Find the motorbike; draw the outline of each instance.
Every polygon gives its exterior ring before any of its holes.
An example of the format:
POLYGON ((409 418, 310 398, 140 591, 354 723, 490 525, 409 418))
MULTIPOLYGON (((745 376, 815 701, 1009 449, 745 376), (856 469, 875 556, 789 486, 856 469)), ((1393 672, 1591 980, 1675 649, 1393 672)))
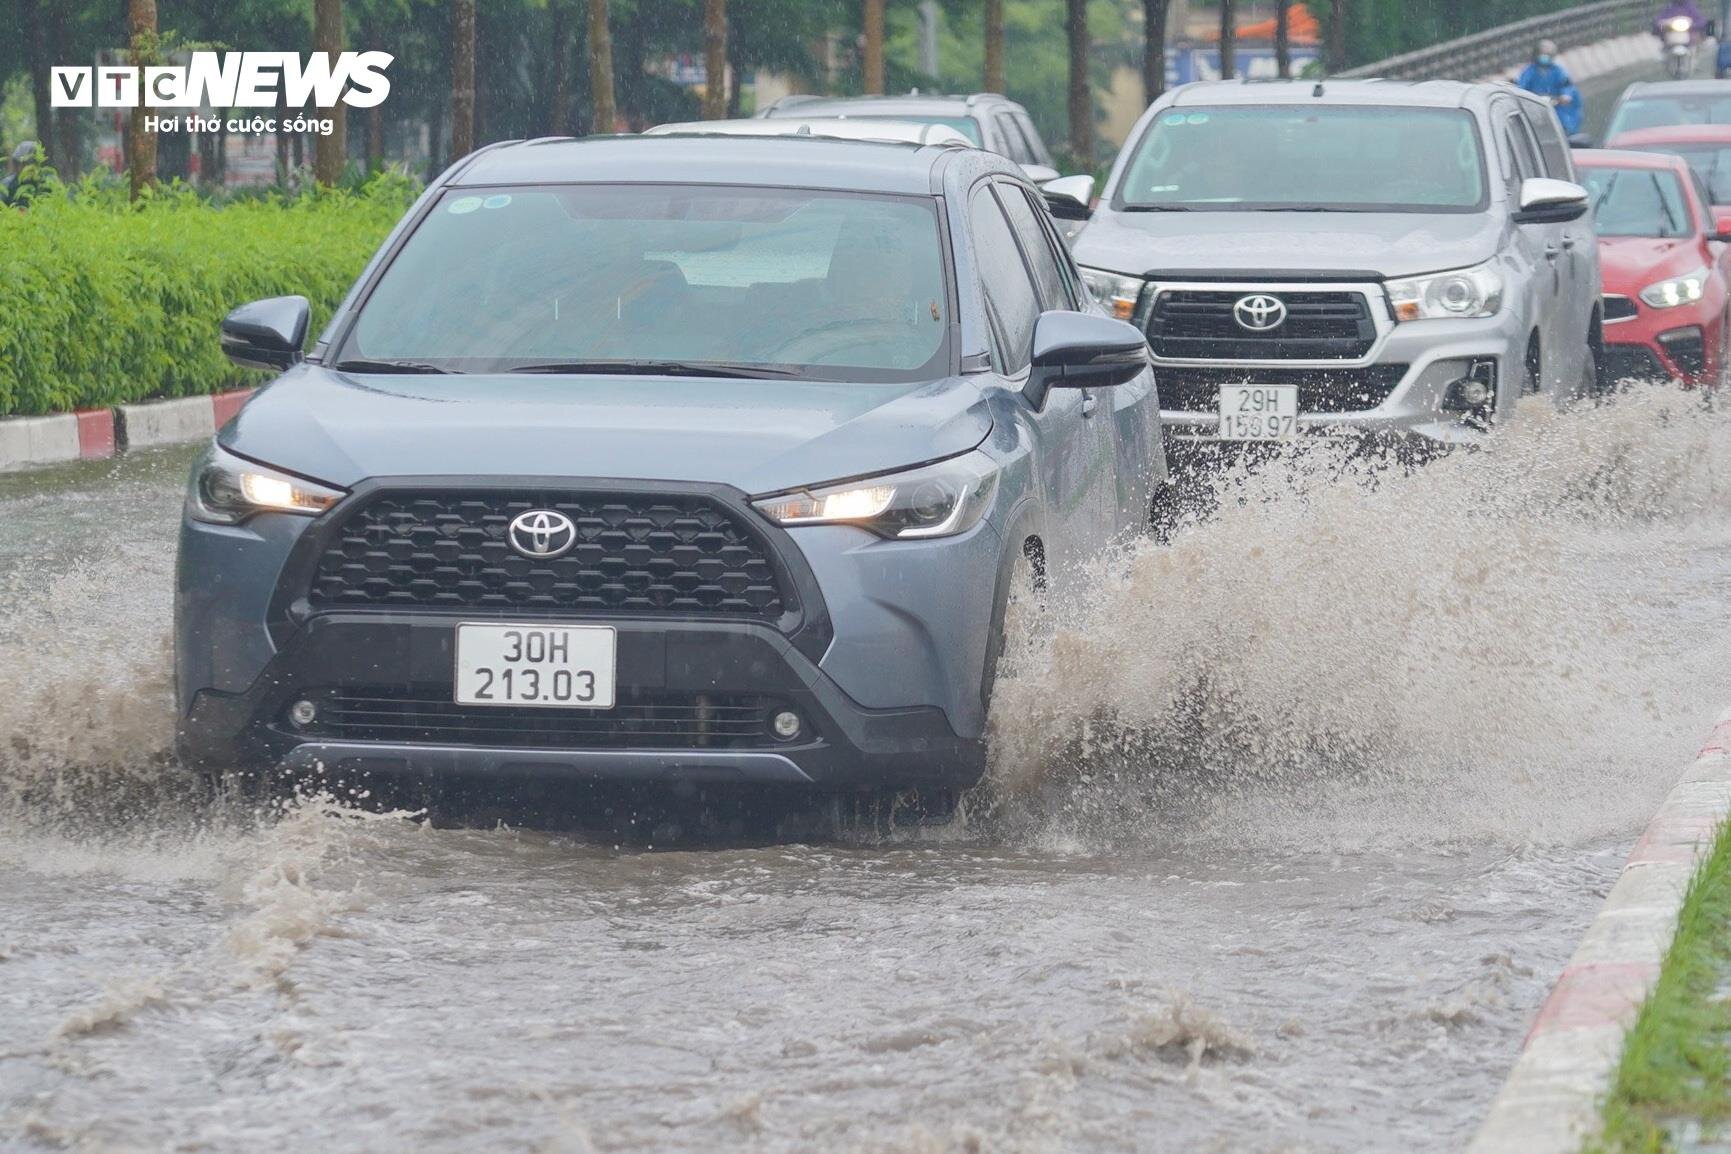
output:
POLYGON ((1695 67, 1697 39, 1694 21, 1686 16, 1677 16, 1665 21, 1662 27, 1662 47, 1669 74, 1674 79, 1685 79, 1692 75, 1695 67))

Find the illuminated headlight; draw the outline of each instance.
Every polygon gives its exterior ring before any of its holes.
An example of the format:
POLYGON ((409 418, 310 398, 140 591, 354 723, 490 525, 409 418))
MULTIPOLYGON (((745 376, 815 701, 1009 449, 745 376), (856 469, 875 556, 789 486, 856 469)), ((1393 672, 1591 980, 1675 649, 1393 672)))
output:
POLYGON ((1118 320, 1130 320, 1134 314, 1137 303, 1145 283, 1141 278, 1085 267, 1080 269, 1084 282, 1097 301, 1118 320))
POLYGON ((344 491, 290 475, 234 456, 213 442, 194 466, 187 497, 186 509, 191 519, 216 524, 237 524, 258 513, 275 512, 318 515, 344 497, 344 491))
POLYGON ((990 506, 997 482, 997 467, 983 454, 973 452, 944 461, 894 474, 763 497, 753 501, 756 508, 779 525, 853 524, 887 538, 905 539, 941 537, 961 533, 978 523, 990 506))
POLYGON ((1386 287, 1398 321, 1445 318, 1481 318, 1495 315, 1500 307, 1503 291, 1502 276, 1487 265, 1388 282, 1386 287))
POLYGON ((1668 26, 1672 31, 1681 32, 1689 32, 1692 26, 1691 18, 1678 16, 1673 18, 1668 22, 1668 26))
POLYGON ((1704 268, 1687 274, 1655 283, 1641 290, 1639 295, 1642 301, 1651 307, 1661 309, 1676 307, 1702 300, 1710 273, 1704 268))

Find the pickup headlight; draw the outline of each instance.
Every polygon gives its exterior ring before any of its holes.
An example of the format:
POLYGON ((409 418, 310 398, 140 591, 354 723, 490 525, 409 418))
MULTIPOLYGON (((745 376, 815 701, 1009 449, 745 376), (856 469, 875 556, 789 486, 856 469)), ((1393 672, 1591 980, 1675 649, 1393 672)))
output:
POLYGON ((1146 282, 1140 278, 1083 266, 1080 270, 1084 282, 1097 301, 1117 319, 1126 321, 1132 318, 1141 293, 1146 282))
POLYGON ((185 507, 191 519, 214 524, 235 525, 260 512, 279 512, 318 515, 346 495, 344 491, 275 470, 228 453, 213 441, 193 468, 185 507))
POLYGON ((997 468, 990 459, 975 451, 961 456, 903 472, 759 498, 753 502, 756 508, 779 525, 853 524, 887 538, 902 539, 942 537, 961 533, 977 524, 988 509, 997 484, 997 468))
POLYGON ((1500 274, 1486 264, 1419 277, 1388 281, 1386 287, 1398 321, 1446 318, 1481 318, 1495 315, 1500 308, 1504 283, 1500 274))
POLYGON ((1703 298, 1710 273, 1709 269, 1703 268, 1684 275, 1652 284, 1641 290, 1639 294, 1641 300, 1651 307, 1658 309, 1672 308, 1698 301, 1703 298))

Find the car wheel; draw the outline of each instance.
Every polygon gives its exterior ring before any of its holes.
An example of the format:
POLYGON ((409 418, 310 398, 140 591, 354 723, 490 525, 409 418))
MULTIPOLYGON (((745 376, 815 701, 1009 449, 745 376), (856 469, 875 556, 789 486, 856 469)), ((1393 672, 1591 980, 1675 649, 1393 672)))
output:
POLYGON ((1579 396, 1583 399, 1598 401, 1607 390, 1603 381, 1603 337, 1599 318, 1595 315, 1590 323, 1587 345, 1587 354, 1583 367, 1579 396))

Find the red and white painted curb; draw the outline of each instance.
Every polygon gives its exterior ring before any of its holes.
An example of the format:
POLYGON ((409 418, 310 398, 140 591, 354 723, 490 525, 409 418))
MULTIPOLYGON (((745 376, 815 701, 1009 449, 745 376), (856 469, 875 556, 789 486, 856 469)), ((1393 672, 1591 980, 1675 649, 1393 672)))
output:
POLYGON ((130 449, 193 442, 210 437, 238 411, 254 391, 249 389, 202 396, 123 405, 110 409, 96 409, 49 416, 0 419, 0 472, 79 460, 107 458, 130 449))
POLYGON ((1625 1033, 1657 980, 1664 955, 1671 943, 1684 894, 1701 858, 1731 811, 1731 713, 1724 713, 1685 778, 1673 789, 1637 843, 1605 903, 1537 1015, 1515 1065, 1468 1149, 1468 1154, 1575 1154, 1599 1124, 1599 1109, 1621 1055, 1625 1033))

